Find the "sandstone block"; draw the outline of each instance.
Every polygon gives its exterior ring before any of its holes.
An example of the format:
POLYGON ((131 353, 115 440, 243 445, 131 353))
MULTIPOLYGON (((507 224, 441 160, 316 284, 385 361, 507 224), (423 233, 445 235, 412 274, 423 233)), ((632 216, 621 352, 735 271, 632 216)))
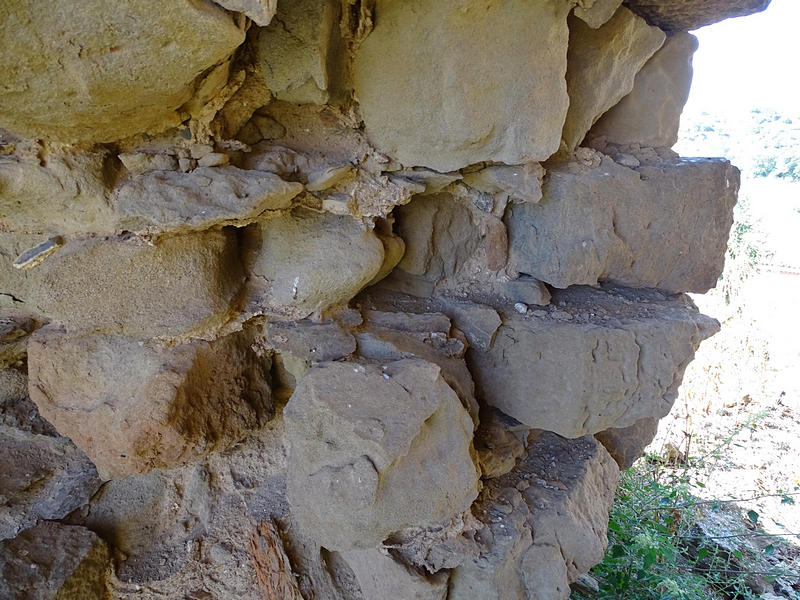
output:
POLYGON ((454 392, 441 377, 439 367, 416 358, 386 364, 320 363, 312 367, 300 382, 284 412, 289 452, 287 470, 287 494, 293 513, 305 531, 330 550, 364 549, 377 546, 392 532, 410 526, 424 526, 446 520, 467 508, 477 495, 478 475, 471 456, 472 421, 454 392))
POLYGON ((195 82, 205 70, 224 60, 244 41, 244 31, 235 24, 232 15, 210 3, 181 0, 155 10, 150 0, 134 0, 121 5, 98 2, 29 3, 21 0, 5 3, 0 14, 0 83, 1 95, 0 126, 32 138, 49 138, 67 142, 108 142, 143 132, 155 133, 178 124, 182 119, 179 109, 194 94, 195 82))
POLYGON ((278 5, 276 17, 271 25, 259 31, 258 40, 256 46, 259 66, 269 89, 278 99, 299 104, 309 103, 324 104, 329 100, 330 93, 340 82, 336 81, 337 74, 334 65, 341 60, 338 55, 343 49, 339 34, 339 4, 332 0, 296 0, 278 5))
POLYGON ((49 154, 45 162, 37 158, 28 159, 13 155, 0 158, 0 228, 7 232, 34 233, 66 235, 79 232, 102 233, 113 231, 113 217, 107 198, 108 191, 103 176, 105 153, 82 153, 49 154))
POLYGON ((602 559, 607 543, 605 532, 617 482, 618 470, 613 460, 598 442, 589 436, 570 441, 547 432, 532 432, 527 452, 510 473, 488 481, 472 510, 485 527, 476 534, 478 539, 487 540, 488 546, 479 556, 452 570, 449 587, 450 597, 466 600, 498 600, 524 598, 535 600, 566 600, 570 594, 569 584, 602 559))
POLYGON ((590 132, 589 137, 604 136, 610 141, 621 144, 639 143, 644 146, 661 147, 670 147, 677 143, 681 112, 688 98, 692 79, 692 57, 698 46, 697 38, 687 33, 678 33, 668 36, 664 44, 637 73, 632 91, 598 120, 590 132))
POLYGON ((237 333, 210 342, 196 341, 167 348, 154 345, 140 339, 100 334, 71 337, 52 327, 46 327, 36 332, 29 343, 30 392, 42 415, 73 440, 97 465, 101 478, 105 480, 188 462, 230 445, 264 424, 270 415, 269 360, 254 354, 250 332, 237 333))
POLYGON ((590 6, 579 5, 575 7, 573 14, 582 20, 593 29, 597 29, 611 19, 616 11, 622 3, 622 0, 596 0, 593 2, 582 2, 590 6))
POLYGON ((685 368, 702 340, 716 332, 719 323, 698 313, 686 297, 673 298, 651 290, 574 287, 553 295, 556 305, 542 315, 506 312, 491 349, 487 352, 470 349, 467 359, 476 384, 478 398, 531 427, 555 432, 566 437, 575 438, 614 427, 627 427, 644 418, 665 416, 672 406, 685 368))
POLYGON ((146 337, 164 337, 201 336, 218 328, 230 318, 231 302, 243 283, 235 232, 225 229, 166 238, 153 245, 138 239, 108 238, 76 239, 68 243, 32 273, 31 295, 42 312, 65 325, 69 331, 81 332, 90 331, 146 337))
POLYGON ((723 268, 728 233, 731 226, 739 179, 738 170, 726 161, 715 159, 695 159, 663 161, 631 170, 605 157, 597 168, 568 164, 554 167, 545 186, 543 200, 537 204, 513 205, 506 219, 509 232, 511 263, 515 269, 561 289, 577 283, 595 285, 598 281, 607 280, 635 287, 654 287, 673 292, 704 292, 714 286, 723 268))
POLYGON ((249 310, 299 319, 322 312, 331 307, 349 300, 371 281, 381 268, 384 257, 384 248, 379 238, 359 221, 351 217, 314 212, 304 209, 298 209, 289 214, 284 214, 260 224, 249 242, 247 263, 250 277, 248 296, 249 310))
MULTIPOLYGON (((61 519, 74 510, 87 503, 100 484, 94 464, 68 439, 55 435, 39 434, 6 425, 0 425, 0 501, 0 539, 13 538, 22 530, 32 526, 40 519, 61 519)), ((25 419, 17 404, 16 416, 24 418, 23 426, 28 423, 35 426, 33 419, 25 419)), ((10 416, 4 411, 3 417, 10 416)))
POLYGON ((611 428, 594 435, 600 441, 622 470, 630 468, 637 459, 641 457, 645 449, 653 440, 657 432, 659 419, 654 417, 649 417, 640 420, 625 428, 611 428))
POLYGON ((214 0, 214 2, 227 10, 235 12, 241 12, 251 19, 259 26, 264 27, 268 25, 275 14, 277 9, 277 0, 214 0))
POLYGON ((566 69, 565 54, 568 38, 566 19, 570 4, 556 0, 533 3, 517 0, 499 0, 488 3, 464 2, 455 5, 441 2, 378 0, 375 5, 375 27, 358 50, 354 67, 354 87, 369 138, 379 149, 407 166, 422 165, 443 172, 486 160, 515 164, 546 159, 558 149, 559 136, 568 104, 563 77, 566 69))
POLYGON ((635 76, 639 70, 664 42, 665 34, 657 28, 648 26, 646 22, 622 6, 606 24, 594 30, 585 22, 575 17, 570 17, 570 39, 566 79, 569 96, 569 107, 563 132, 563 143, 568 151, 574 151, 596 120, 632 90, 635 76))
POLYGON ((689 31, 732 17, 742 16, 765 10, 769 4, 770 0, 705 0, 701 2, 694 0, 627 0, 626 5, 653 25, 668 31, 689 31))
POLYGON ((404 600, 444 600, 448 597, 447 588, 448 576, 446 571, 430 577, 417 572, 398 562, 379 549, 368 549, 366 550, 353 550, 342 553, 342 557, 353 572, 358 582, 363 598, 375 599, 396 597, 398 593, 402 593, 404 600))
POLYGON ((243 226, 271 211, 281 210, 289 207, 293 198, 303 190, 303 184, 285 181, 271 173, 244 170, 231 166, 217 167, 201 167, 189 173, 169 171, 152 172, 127 180, 115 190, 113 201, 117 231, 130 231, 138 234, 181 233, 226 225, 243 226))
POLYGON ((45 521, 23 532, 14 539, 0 542, 0 598, 24 598, 32 600, 48 600, 55 598, 66 600, 104 600, 109 597, 109 584, 110 558, 108 549, 103 541, 88 529, 45 521))

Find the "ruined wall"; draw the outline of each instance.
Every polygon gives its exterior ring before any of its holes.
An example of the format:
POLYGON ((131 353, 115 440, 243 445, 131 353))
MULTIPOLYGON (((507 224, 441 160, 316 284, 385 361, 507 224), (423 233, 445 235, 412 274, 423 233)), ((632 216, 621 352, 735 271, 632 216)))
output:
POLYGON ((693 352, 719 325, 698 312, 684 292, 706 292, 721 274, 739 172, 724 159, 681 158, 671 150, 689 88, 696 41, 685 29, 765 7, 766 1, 620 0, 154 0, 41 2, 10 0, 0 6, 0 482, 0 598, 121 599, 565 599, 571 582, 601 559, 617 474, 639 455, 670 408, 693 352))

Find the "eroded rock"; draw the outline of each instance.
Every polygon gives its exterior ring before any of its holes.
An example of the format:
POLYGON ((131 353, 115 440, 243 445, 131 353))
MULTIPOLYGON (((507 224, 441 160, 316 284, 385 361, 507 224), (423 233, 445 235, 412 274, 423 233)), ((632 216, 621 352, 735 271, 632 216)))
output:
POLYGON ((640 420, 625 428, 611 428, 594 435, 604 446, 617 463, 621 470, 630 468, 637 459, 641 457, 646 447, 653 441, 658 429, 658 418, 651 417, 640 420))
POLYGON ((635 76, 641 67, 663 44, 665 36, 661 30, 648 26, 646 22, 624 7, 620 7, 609 21, 597 29, 593 29, 584 21, 575 17, 570 17, 570 40, 566 78, 569 97, 569 107, 563 132, 563 143, 567 151, 573 151, 581 142, 595 121, 604 113, 632 90, 635 76))
POLYGON ((382 364, 356 363, 320 363, 312 367, 300 382, 285 410, 286 432, 290 448, 287 474, 288 496, 294 515, 307 533, 331 550, 364 549, 377 546, 392 532, 409 526, 435 524, 463 511, 477 495, 477 474, 471 455, 472 421, 453 390, 447 385, 434 364, 416 358, 382 364))
POLYGON ((497 600, 509 598, 529 598, 537 600, 566 600, 570 594, 569 584, 601 559, 607 544, 605 527, 613 500, 618 474, 617 466, 601 445, 591 437, 567 440, 549 432, 532 432, 525 456, 509 474, 488 481, 472 510, 485 527, 475 535, 487 548, 479 556, 452 571, 449 587, 450 597, 468 600, 497 600))
POLYGON ((36 332, 29 344, 30 394, 42 414, 62 433, 68 435, 96 464, 101 477, 105 480, 188 462, 230 445, 264 424, 270 415, 269 358, 257 356, 251 348, 252 338, 249 332, 233 334, 211 342, 197 341, 168 348, 157 346, 140 339, 100 334, 73 337, 48 326, 36 332))
POLYGON ((609 141, 621 144, 639 143, 643 146, 659 147, 664 146, 671 147, 677 142, 680 123, 680 115, 688 98, 692 79, 692 57, 698 46, 697 38, 687 33, 676 33, 667 37, 664 44, 637 73, 632 91, 598 120, 592 128, 589 137, 605 136, 609 141))
POLYGON ((505 220, 509 228, 511 263, 515 269, 562 289, 575 284, 594 284, 605 279, 634 287, 654 287, 673 292, 704 292, 715 285, 724 265, 727 235, 732 223, 732 213, 738 190, 739 172, 726 161, 717 159, 694 159, 662 161, 632 169, 617 164, 605 156, 598 168, 570 164, 551 168, 541 203, 513 205, 505 220))
POLYGON ((565 54, 568 35, 566 19, 570 4, 556 0, 534 3, 512 0, 484 4, 466 1, 457 6, 439 2, 379 0, 375 3, 375 27, 358 49, 354 67, 354 88, 369 139, 381 150, 407 166, 422 165, 444 172, 485 160, 516 164, 546 159, 558 149, 559 136, 568 102, 563 78, 566 70, 565 54))
POLYGON ((67 600, 103 600, 109 597, 109 583, 110 557, 106 544, 92 532, 82 527, 65 525, 45 521, 23 532, 13 539, 0 542, 0 596, 7 598, 20 598, 24 590, 24 597, 33 600, 48 600, 52 598, 67 600))
POLYGON ((410 600, 446 600, 448 593, 448 575, 445 571, 433 576, 415 572, 404 565, 395 561, 384 551, 377 549, 353 550, 341 554, 343 558, 352 570, 357 580, 364 598, 390 598, 402 590, 404 597, 410 600))
POLYGON ((119 6, 101 2, 60 3, 56 6, 16 1, 4 4, 0 17, 2 108, 0 112, 0 126, 32 138, 46 137, 67 142, 107 142, 143 132, 159 132, 182 121, 179 108, 192 97, 197 79, 204 71, 227 58, 244 40, 244 31, 236 25, 232 16, 209 2, 177 1, 156 11, 148 0, 134 0, 119 6))
POLYGON ((624 428, 646 417, 663 417, 668 413, 676 396, 683 372, 701 341, 716 332, 719 326, 715 320, 699 314, 686 297, 672 298, 654 291, 617 288, 598 289, 575 287, 554 294, 555 305, 540 315, 506 312, 492 348, 486 353, 471 348, 467 360, 476 383, 478 398, 531 427, 552 431, 571 439, 613 427, 624 428))
POLYGON ((693 0, 627 0, 626 4, 635 12, 652 24, 669 31, 690 31, 732 17, 747 15, 764 10, 769 4, 771 0, 707 0, 700 2, 693 0))

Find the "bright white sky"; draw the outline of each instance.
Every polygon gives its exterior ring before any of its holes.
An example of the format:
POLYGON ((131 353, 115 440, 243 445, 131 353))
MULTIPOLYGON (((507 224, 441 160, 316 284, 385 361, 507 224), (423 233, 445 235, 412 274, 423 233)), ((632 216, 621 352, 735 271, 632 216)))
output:
POLYGON ((731 19, 694 31, 701 45, 694 57, 694 80, 687 110, 706 110, 710 112, 725 112, 747 110, 754 108, 771 108, 787 114, 800 115, 800 36, 796 27, 800 20, 800 0, 773 0, 766 11, 745 17, 731 19))

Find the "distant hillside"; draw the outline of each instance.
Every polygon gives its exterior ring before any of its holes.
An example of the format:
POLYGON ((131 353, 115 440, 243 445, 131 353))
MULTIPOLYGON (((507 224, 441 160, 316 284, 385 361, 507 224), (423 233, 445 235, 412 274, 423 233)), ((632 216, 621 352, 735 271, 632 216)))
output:
POLYGON ((704 111, 686 111, 682 117, 680 139, 675 148, 682 156, 723 156, 728 158, 742 170, 744 175, 750 177, 768 177, 800 182, 800 114, 791 116, 768 110, 754 109, 749 112, 722 114, 714 114, 704 111))

